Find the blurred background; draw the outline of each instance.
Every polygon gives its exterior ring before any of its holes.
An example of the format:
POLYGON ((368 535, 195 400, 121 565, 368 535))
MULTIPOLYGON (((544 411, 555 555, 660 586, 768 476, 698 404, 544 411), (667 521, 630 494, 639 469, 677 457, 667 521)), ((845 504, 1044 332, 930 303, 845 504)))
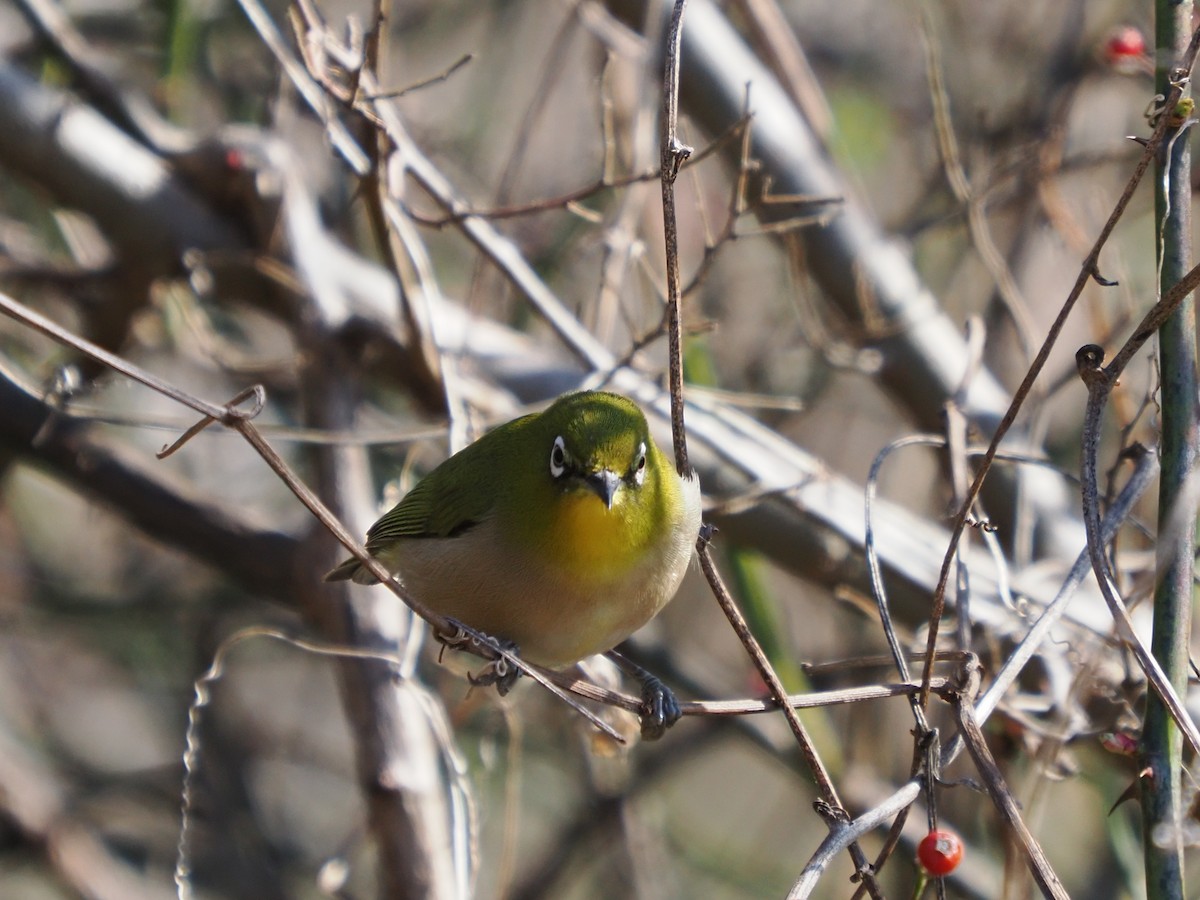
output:
MULTIPOLYGON (((266 388, 258 425, 271 445, 359 536, 380 508, 462 442, 574 386, 604 384, 638 397, 665 436, 664 252, 657 152, 663 22, 657 4, 580 2, 236 3, 231 0, 15 0, 0 7, 0 292, 191 394, 220 405, 253 383, 266 388)), ((527 683, 502 700, 465 682, 479 660, 442 658, 383 588, 335 590, 319 577, 343 552, 236 433, 212 426, 161 462, 154 457, 200 415, 8 317, 0 328, 0 898, 145 898, 174 896, 189 709, 196 723, 184 857, 196 897, 784 897, 827 831, 811 804, 820 797, 781 716, 685 719, 661 741, 616 751, 557 699, 527 683), (228 638, 248 628, 392 655, 393 663, 335 658, 262 634, 228 645, 207 706, 193 705, 196 685, 228 638)), ((863 560, 863 493, 875 455, 900 437, 945 432, 945 408, 957 410, 968 442, 985 445, 1137 162, 1153 90, 1150 6, 1125 2, 692 0, 686 17, 680 136, 697 151, 677 179, 689 425, 722 571, 790 691, 896 682, 863 560)), ((1020 416, 1010 447, 1049 466, 998 465, 982 501, 999 532, 970 538, 970 619, 948 612, 942 644, 979 653, 988 679, 1004 661, 1083 547, 1076 483, 1085 393, 1073 365, 1081 343, 1118 347, 1155 297, 1153 199, 1146 179, 1099 259, 1108 287, 1090 281, 1020 416)), ((1137 728, 1145 686, 1113 641, 1104 605, 1086 589, 984 728, 1008 785, 1072 896, 1142 897, 1142 839, 1136 801, 1118 805, 1137 767, 1097 738, 1137 728)), ((954 504, 950 462, 940 447, 910 446, 891 455, 878 476, 877 539, 901 643, 921 650, 954 504)), ((696 570, 671 606, 635 640, 636 655, 687 699, 759 698, 766 690, 696 570)), ((900 698, 805 711, 803 718, 851 816, 874 807, 910 778, 913 714, 900 698)), ((1026 897, 1036 889, 985 793, 959 785, 938 790, 937 815, 967 846, 947 896, 1026 897)), ((1155 353, 1143 352, 1125 373, 1107 414, 1102 472, 1129 442, 1157 443, 1155 353)), ((927 805, 921 798, 878 882, 886 896, 913 896, 927 805)), ((1135 522, 1116 544, 1129 603, 1151 587, 1153 536, 1135 522)), ((814 896, 850 897, 853 867, 844 853, 826 871, 814 896)), ((945 704, 933 700, 933 723, 952 730, 945 704)), ((964 756, 946 780, 977 777, 964 756)), ((883 846, 882 830, 862 841, 869 858, 883 846)), ((1134 518, 1155 521, 1150 494, 1134 518)))

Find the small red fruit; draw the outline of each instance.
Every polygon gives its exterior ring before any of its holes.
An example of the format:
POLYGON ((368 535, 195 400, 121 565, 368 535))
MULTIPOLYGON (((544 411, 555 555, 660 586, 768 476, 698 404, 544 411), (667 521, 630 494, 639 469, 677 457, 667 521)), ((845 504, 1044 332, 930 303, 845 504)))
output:
POLYGON ((1132 757, 1138 752, 1138 740, 1133 736, 1123 732, 1107 732, 1100 735, 1099 740, 1102 747, 1108 751, 1115 754, 1132 757))
POLYGON ((953 832, 937 829, 929 832, 920 842, 917 853, 918 859, 923 869, 931 875, 939 877, 951 874, 961 861, 964 853, 964 847, 960 838, 953 832))
POLYGON ((1118 28, 1110 36, 1105 44, 1104 51, 1105 58, 1110 64, 1117 65, 1140 59, 1144 56, 1146 49, 1145 39, 1140 30, 1133 26, 1126 25, 1118 28))

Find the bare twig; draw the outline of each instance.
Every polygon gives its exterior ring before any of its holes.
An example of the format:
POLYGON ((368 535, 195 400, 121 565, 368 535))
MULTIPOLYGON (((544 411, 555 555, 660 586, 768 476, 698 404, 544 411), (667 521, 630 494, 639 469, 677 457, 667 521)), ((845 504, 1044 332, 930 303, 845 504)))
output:
MULTIPOLYGON (((423 225, 438 228, 459 223, 470 216, 495 221, 526 216, 539 213, 570 208, 604 191, 620 189, 661 179, 661 167, 655 167, 644 171, 618 176, 605 174, 590 184, 552 197, 510 205, 487 207, 476 207, 436 217, 426 216, 414 210, 408 210, 414 220, 423 225)), ((692 169, 702 161, 724 149, 727 143, 741 139, 750 125, 747 118, 735 122, 703 148, 697 151, 682 164, 680 171, 692 169)))
MULTIPOLYGON (((683 416, 683 373, 678 244, 673 183, 681 166, 693 149, 681 143, 676 135, 678 110, 679 56, 682 39, 682 23, 686 0, 676 0, 667 34, 663 81, 664 89, 661 134, 662 189, 666 259, 668 351, 672 430, 677 470, 683 478, 695 478, 688 459, 683 416)), ((799 717, 787 702, 785 689, 722 580, 713 560, 706 535, 697 542, 697 552, 702 570, 721 608, 785 716, 825 801, 841 819, 846 817, 835 787, 799 717)), ((877 896, 873 877, 865 855, 857 843, 851 843, 850 851, 857 873, 877 896)))
MULTIPOLYGON (((953 560, 970 510, 981 489, 999 445, 1011 427, 1030 392, 1063 328, 1070 313, 1087 283, 1093 279, 1101 280, 1099 272, 1099 255, 1154 158, 1167 132, 1167 116, 1163 116, 1158 123, 1122 194, 1084 261, 1076 282, 1051 325, 1043 342, 992 437, 988 450, 965 497, 954 518, 949 545, 946 550, 934 595, 928 646, 931 650, 936 644, 939 620, 944 609, 945 593, 953 560)), ((1181 63, 1178 79, 1166 101, 1169 109, 1182 97, 1183 86, 1191 70, 1200 46, 1200 29, 1196 29, 1181 63)), ((928 656, 922 679, 932 674, 928 656)))
POLYGON ((691 154, 693 148, 680 142, 677 133, 680 51, 682 39, 682 20, 687 0, 676 0, 667 36, 664 69, 663 105, 660 126, 661 179, 666 263, 668 353, 672 419, 672 433, 676 466, 681 477, 694 477, 688 458, 683 416, 683 372, 678 245, 678 237, 674 193, 674 183, 681 166, 691 154))
POLYGON ((984 785, 998 810, 1026 856, 1030 869, 1044 896, 1064 900, 1070 897, 1050 864, 1036 839, 1025 824, 1018 804, 1007 787, 975 717, 971 702, 979 677, 978 663, 968 664, 968 671, 964 672, 961 691, 952 702, 961 733, 984 785))
POLYGON ((1157 326, 1200 282, 1200 266, 1197 266, 1153 308, 1134 335, 1107 366, 1103 366, 1103 349, 1089 344, 1077 352, 1078 371, 1088 390, 1087 410, 1083 434, 1082 474, 1084 519, 1088 534, 1088 547, 1095 575, 1118 628, 1119 635, 1130 647, 1154 691, 1166 708, 1195 752, 1200 752, 1200 733, 1182 701, 1157 661, 1137 634, 1111 574, 1100 524, 1098 484, 1098 454, 1100 422, 1107 396, 1120 373, 1137 348, 1157 330, 1157 326))
POLYGON ((787 900, 803 900, 811 895, 821 876, 836 856, 853 843, 902 812, 917 799, 917 789, 915 784, 910 792, 898 793, 852 821, 830 823, 830 832, 807 863, 787 896, 787 900))
POLYGON ((417 81, 403 88, 392 90, 385 90, 369 95, 368 99, 374 100, 399 98, 421 89, 446 81, 462 68, 474 60, 474 54, 466 53, 453 63, 442 71, 436 74, 417 81))
POLYGON ((957 201, 966 207, 969 232, 977 252, 991 275, 1004 306, 1011 317, 1027 361, 1031 358, 1035 347, 1035 329, 1028 305, 994 239, 985 214, 985 199, 972 186, 962 162, 951 116, 941 60, 941 49, 928 0, 920 0, 922 44, 925 50, 926 72, 932 98, 933 118, 945 176, 957 201))

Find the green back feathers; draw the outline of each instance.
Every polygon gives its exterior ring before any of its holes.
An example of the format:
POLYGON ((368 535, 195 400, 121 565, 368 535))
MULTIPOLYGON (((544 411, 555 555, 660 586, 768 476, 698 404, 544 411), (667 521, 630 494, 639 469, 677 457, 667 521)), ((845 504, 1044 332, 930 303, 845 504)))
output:
POLYGON ((524 433, 536 417, 531 415, 519 418, 498 427, 447 459, 426 476, 368 531, 367 550, 373 554, 398 538, 449 537, 468 529, 489 513, 495 502, 498 483, 511 475, 512 455, 520 456, 525 449, 524 433))

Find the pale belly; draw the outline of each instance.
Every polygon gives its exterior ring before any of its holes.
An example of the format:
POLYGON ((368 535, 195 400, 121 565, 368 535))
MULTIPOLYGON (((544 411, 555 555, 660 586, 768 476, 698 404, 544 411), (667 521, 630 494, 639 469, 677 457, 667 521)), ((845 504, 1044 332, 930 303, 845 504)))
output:
POLYGON ((552 668, 563 667, 591 655, 612 649, 656 615, 674 595, 691 559, 699 520, 698 511, 694 522, 687 521, 647 550, 645 560, 620 575, 591 580, 577 578, 557 566, 535 561, 513 562, 520 556, 506 549, 506 539, 486 522, 466 534, 446 539, 418 539, 401 542, 383 562, 398 572, 406 587, 431 610, 458 620, 489 635, 515 642, 526 660, 552 668))

